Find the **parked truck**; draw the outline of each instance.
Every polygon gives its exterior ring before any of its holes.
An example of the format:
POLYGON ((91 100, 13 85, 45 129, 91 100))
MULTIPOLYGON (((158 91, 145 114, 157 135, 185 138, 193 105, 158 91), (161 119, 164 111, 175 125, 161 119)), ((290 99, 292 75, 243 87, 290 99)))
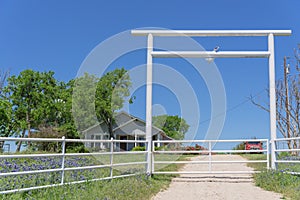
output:
MULTIPOLYGON (((257 141, 250 141, 248 142, 249 141, 245 142, 245 150, 263 150, 262 143, 263 142, 257 141)), ((261 152, 256 152, 259 153, 261 152)))

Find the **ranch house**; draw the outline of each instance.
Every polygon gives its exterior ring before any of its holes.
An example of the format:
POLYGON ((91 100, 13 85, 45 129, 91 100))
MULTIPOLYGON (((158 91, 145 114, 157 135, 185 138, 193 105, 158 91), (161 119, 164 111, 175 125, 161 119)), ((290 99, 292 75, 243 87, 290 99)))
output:
MULTIPOLYGON (((143 120, 129 114, 124 111, 120 111, 115 118, 115 123, 113 126, 113 135, 116 140, 145 140, 146 133, 145 132, 146 122, 143 120)), ((85 130, 83 132, 85 139, 107 140, 111 139, 109 137, 108 129, 104 122, 101 122, 93 126, 92 126, 85 130)), ((164 131, 152 125, 152 130, 153 140, 173 140, 169 137, 164 133, 164 131)), ((131 150, 134 146, 145 146, 145 143, 125 143, 120 142, 116 144, 117 150, 123 151, 127 151, 131 150)), ((109 148, 109 143, 103 143, 99 142, 95 143, 91 142, 84 145, 88 148, 94 148, 100 150, 104 150, 109 148)), ((156 145, 164 145, 163 142, 156 145)))

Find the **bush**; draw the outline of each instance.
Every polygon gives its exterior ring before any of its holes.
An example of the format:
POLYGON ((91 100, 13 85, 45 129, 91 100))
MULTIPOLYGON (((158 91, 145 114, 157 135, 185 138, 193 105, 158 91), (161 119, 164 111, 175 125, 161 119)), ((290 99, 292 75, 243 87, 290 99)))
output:
POLYGON ((155 146, 155 151, 165 150, 168 149, 163 146, 158 147, 156 146, 155 146))
POLYGON ((66 153, 88 153, 89 151, 90 150, 86 149, 84 145, 79 145, 81 146, 71 146, 66 149, 66 153))
MULTIPOLYGON (((145 146, 141 147, 142 146, 137 146, 133 148, 132 151, 146 151, 146 147, 145 146)), ((168 149, 164 146, 159 147, 155 146, 155 151, 165 150, 168 149)))
POLYGON ((239 144, 234 147, 233 150, 245 150, 245 143, 243 142, 239 144))
POLYGON ((141 147, 142 146, 137 146, 133 148, 132 147, 132 151, 145 151, 146 149, 146 147, 145 146, 141 147))

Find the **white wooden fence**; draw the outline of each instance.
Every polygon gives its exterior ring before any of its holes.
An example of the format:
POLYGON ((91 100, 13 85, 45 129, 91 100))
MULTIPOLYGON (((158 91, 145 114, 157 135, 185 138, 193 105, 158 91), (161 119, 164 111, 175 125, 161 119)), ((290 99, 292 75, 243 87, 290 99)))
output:
POLYGON ((61 153, 41 154, 1 154, 0 159, 17 158, 28 158, 51 157, 61 157, 61 167, 54 169, 33 170, 27 171, 18 171, 12 172, 0 173, 1 178, 9 176, 25 175, 34 174, 38 174, 56 172, 61 172, 61 179, 59 183, 31 187, 23 188, 19 188, 1 191, 0 188, 0 194, 4 194, 11 193, 19 191, 26 191, 34 189, 48 188, 49 187, 60 186, 66 184, 71 184, 82 183, 88 181, 92 181, 105 180, 124 177, 132 176, 137 175, 137 173, 117 175, 113 175, 113 168, 116 167, 135 165, 147 165, 146 160, 137 162, 114 163, 114 155, 122 155, 145 154, 145 151, 115 151, 115 144, 120 142, 125 143, 146 143, 142 140, 137 141, 131 140, 107 140, 67 139, 63 138, 59 139, 55 138, 10 138, 0 137, 0 141, 9 141, 36 142, 57 142, 61 143, 61 153), (66 157, 71 156, 98 156, 101 155, 105 155, 110 157, 109 164, 104 164, 87 166, 75 167, 65 167, 66 157), (109 168, 110 170, 109 176, 99 178, 82 180, 78 181, 65 182, 65 172, 72 171, 84 170, 93 169, 100 169, 103 168, 109 168), (99 152, 83 153, 66 153, 66 142, 87 143, 91 142, 96 143, 109 143, 110 148, 106 151, 99 152))
MULTIPOLYGON (((234 174, 253 173, 253 171, 213 171, 211 166, 219 164, 242 163, 265 163, 268 170, 270 166, 269 155, 263 160, 232 160, 220 161, 212 159, 214 154, 230 154, 253 153, 262 153, 268 155, 270 154, 270 141, 266 139, 236 140, 173 140, 163 141, 163 144, 169 146, 168 148, 156 149, 157 143, 162 143, 162 141, 152 141, 151 148, 151 159, 147 159, 148 153, 147 151, 124 151, 116 150, 117 143, 139 143, 146 144, 146 148, 148 146, 146 141, 142 140, 117 140, 113 139, 109 140, 68 139, 62 138, 10 138, 0 137, 0 141, 14 141, 31 142, 32 145, 36 142, 53 142, 60 143, 60 153, 37 153, 31 154, 4 153, 0 154, 0 163, 5 159, 13 159, 17 158, 22 159, 26 158, 57 157, 61 158, 61 163, 59 168, 52 169, 11 171, 0 173, 1 178, 12 176, 39 174, 45 174, 55 172, 60 172, 60 179, 57 183, 26 187, 18 187, 10 189, 3 189, 0 182, 0 194, 5 194, 20 191, 27 191, 37 189, 59 186, 66 184, 70 184, 83 183, 89 181, 107 180, 124 177, 134 176, 138 174, 146 174, 149 164, 151 169, 152 174, 234 174), (85 153, 66 153, 66 142, 75 143, 81 143, 85 144, 90 143, 108 143, 109 148, 104 151, 85 153), (96 169, 105 169, 109 170, 108 175, 104 177, 72 181, 66 181, 66 172, 69 172, 81 170, 93 170, 96 169), (66 157, 96 156, 95 157, 103 155, 109 157, 106 163, 91 165, 87 162, 85 166, 70 167, 66 167, 66 157), (264 144, 262 150, 242 150, 218 149, 214 147, 215 144, 224 143, 240 143, 250 141, 262 142, 264 144), (207 164, 207 171, 161 171, 157 169, 156 165, 181 164, 207 164), (169 159, 163 160, 156 160, 156 157, 160 155, 174 155, 176 154, 198 154, 207 156, 208 160, 188 161, 181 161, 169 159), (124 174, 114 174, 114 168, 135 166, 136 165, 140 165, 144 166, 142 170, 124 174), (136 161, 118 162, 113 158, 117 155, 127 155, 130 157, 141 154, 142 160, 136 161), (186 150, 185 148, 188 144, 200 144, 207 148, 200 150, 186 150), (150 160, 150 163, 146 162, 150 160)), ((277 148, 275 149, 276 153, 285 152, 300 152, 300 149, 277 148)), ((300 159, 290 160, 277 159, 276 164, 285 163, 293 163, 300 164, 300 159)), ((300 137, 298 138, 280 139, 276 139, 275 143, 296 140, 300 143, 300 137)), ((299 174, 299 172, 292 172, 295 174, 299 174)))

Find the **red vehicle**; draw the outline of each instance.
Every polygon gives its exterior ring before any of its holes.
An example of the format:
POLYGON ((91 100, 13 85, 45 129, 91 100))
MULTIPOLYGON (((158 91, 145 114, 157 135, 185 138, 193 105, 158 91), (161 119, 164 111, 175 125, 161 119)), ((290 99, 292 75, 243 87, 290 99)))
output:
POLYGON ((263 150, 262 143, 263 142, 257 141, 248 141, 250 142, 245 142, 245 150, 263 150))

